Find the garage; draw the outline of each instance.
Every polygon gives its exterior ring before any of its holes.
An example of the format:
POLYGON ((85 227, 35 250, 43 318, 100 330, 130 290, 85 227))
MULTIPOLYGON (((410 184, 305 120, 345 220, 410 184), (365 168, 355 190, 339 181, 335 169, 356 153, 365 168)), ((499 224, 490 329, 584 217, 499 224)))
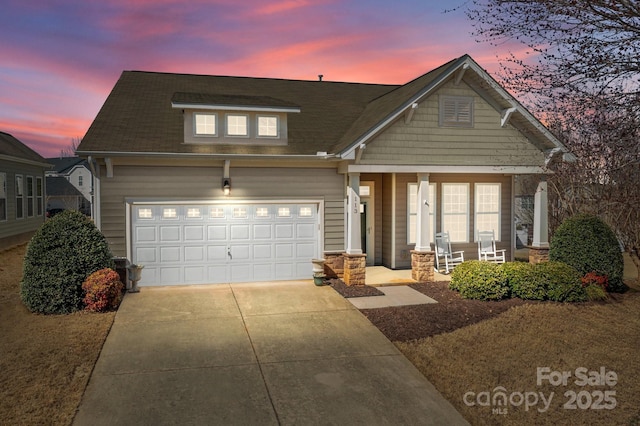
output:
POLYGON ((319 229, 319 202, 248 202, 233 204, 195 204, 161 202, 130 203, 131 221, 131 259, 133 263, 143 265, 142 278, 138 285, 169 285, 225 283, 303 279, 310 279, 312 275, 311 259, 317 257, 320 252, 319 229))

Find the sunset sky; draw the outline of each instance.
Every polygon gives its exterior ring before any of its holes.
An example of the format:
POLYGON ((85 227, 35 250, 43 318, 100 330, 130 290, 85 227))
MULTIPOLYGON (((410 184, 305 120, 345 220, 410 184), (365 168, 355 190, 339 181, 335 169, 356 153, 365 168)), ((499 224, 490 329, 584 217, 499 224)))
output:
POLYGON ((322 73, 325 80, 373 83, 405 83, 447 61, 467 53, 491 73, 497 71, 497 56, 504 53, 487 44, 478 44, 471 35, 472 28, 463 11, 443 12, 463 4, 465 0, 367 0, 101 0, 3 0, 0 16, 0 130, 11 134, 45 157, 57 156, 77 138, 82 138, 123 70, 133 70, 314 80, 322 73))

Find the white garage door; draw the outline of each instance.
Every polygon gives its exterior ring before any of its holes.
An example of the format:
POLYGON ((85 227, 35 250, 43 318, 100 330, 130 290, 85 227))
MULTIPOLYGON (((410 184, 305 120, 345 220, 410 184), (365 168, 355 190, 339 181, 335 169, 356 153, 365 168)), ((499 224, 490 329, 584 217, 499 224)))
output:
POLYGON ((297 204, 254 203, 229 205, 134 204, 132 208, 132 263, 144 265, 140 285, 198 284, 301 279, 310 279, 312 275, 311 258, 318 258, 319 242, 318 204, 311 203, 297 204))

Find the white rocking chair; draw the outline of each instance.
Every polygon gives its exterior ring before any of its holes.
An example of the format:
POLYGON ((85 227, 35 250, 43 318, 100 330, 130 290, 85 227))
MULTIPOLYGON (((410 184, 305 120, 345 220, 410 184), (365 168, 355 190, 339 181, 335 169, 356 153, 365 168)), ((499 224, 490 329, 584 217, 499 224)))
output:
POLYGON ((498 263, 504 263, 506 250, 504 249, 497 249, 493 231, 478 231, 478 259, 480 260, 498 263))
POLYGON ((436 233, 435 238, 436 260, 436 270, 441 273, 441 263, 444 263, 444 270, 447 275, 453 268, 464 261, 464 252, 460 251, 452 252, 451 246, 448 232, 443 232, 441 233, 436 233))

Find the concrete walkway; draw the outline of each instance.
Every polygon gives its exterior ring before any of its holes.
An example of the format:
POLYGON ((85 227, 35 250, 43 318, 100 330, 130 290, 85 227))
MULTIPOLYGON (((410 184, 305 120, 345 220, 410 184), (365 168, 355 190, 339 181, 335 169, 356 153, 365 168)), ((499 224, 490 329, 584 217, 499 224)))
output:
POLYGON ((240 425, 347 424, 392 424, 447 425, 468 424, 459 414, 413 366, 356 308, 329 287, 316 287, 309 281, 301 282, 175 287, 144 287, 139 294, 126 294, 96 365, 73 425, 195 425, 236 424, 240 425))

